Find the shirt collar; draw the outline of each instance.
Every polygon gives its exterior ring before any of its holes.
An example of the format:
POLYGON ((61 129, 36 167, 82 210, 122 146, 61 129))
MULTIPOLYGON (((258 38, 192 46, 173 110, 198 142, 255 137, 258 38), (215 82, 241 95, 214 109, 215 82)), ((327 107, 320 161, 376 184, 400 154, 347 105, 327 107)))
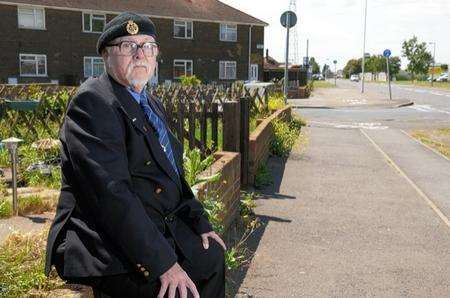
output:
POLYGON ((132 89, 130 87, 126 87, 127 90, 137 102, 138 103, 140 103, 140 99, 142 95, 143 96, 146 98, 147 96, 145 90, 145 86, 143 89, 141 93, 136 92, 132 89))

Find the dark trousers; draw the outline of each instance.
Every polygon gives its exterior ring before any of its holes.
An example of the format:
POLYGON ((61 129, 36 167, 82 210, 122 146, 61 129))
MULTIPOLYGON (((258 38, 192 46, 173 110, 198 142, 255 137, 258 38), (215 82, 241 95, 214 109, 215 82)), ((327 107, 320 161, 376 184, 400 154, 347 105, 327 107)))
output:
MULTIPOLYGON (((225 269, 223 248, 214 240, 209 237, 210 245, 206 251, 199 242, 198 253, 195 260, 182 259, 180 254, 178 262, 195 284, 199 293, 201 298, 221 298, 225 297, 225 269)), ((159 279, 151 283, 138 272, 131 273, 109 276, 82 278, 69 280, 70 283, 84 284, 91 286, 94 290, 94 296, 106 298, 109 297, 157 297, 161 284, 159 279)), ((188 289, 188 297, 192 297, 188 289)), ((164 297, 168 297, 168 291, 167 291, 164 297)), ((179 297, 178 292, 176 297, 179 297)))

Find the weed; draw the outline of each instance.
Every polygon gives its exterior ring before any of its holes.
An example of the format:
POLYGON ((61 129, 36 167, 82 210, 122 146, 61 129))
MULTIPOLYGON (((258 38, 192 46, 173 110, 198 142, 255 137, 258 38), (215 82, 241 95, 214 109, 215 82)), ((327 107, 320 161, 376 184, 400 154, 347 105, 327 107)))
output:
POLYGON ((273 183, 273 179, 271 174, 266 164, 264 163, 258 167, 258 168, 257 172, 255 176, 255 186, 256 188, 260 188, 264 186, 270 185, 273 183))

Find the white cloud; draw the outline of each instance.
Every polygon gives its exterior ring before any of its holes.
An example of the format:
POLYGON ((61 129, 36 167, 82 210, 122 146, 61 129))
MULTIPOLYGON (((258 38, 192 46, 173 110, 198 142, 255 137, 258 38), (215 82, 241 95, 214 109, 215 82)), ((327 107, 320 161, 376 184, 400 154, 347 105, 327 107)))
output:
MULTIPOLYGON (((436 42, 436 61, 443 63, 450 63, 450 40, 448 32, 450 28, 450 0, 368 0, 368 11, 366 52, 373 54, 381 54, 383 50, 387 48, 392 49, 393 55, 401 56, 401 46, 403 41, 416 35, 420 41, 429 42, 436 42)), ((306 38, 310 39, 310 56, 315 56, 321 64, 328 59, 328 63, 334 59, 338 60, 338 67, 342 68, 350 58, 361 56, 363 43, 363 24, 364 0, 298 0, 297 4, 299 21, 297 27, 299 39, 300 58, 306 54, 306 38)), ((284 58, 285 29, 280 25, 279 19, 282 12, 288 9, 290 1, 286 0, 275 1, 271 0, 220 0, 223 2, 261 19, 270 24, 265 31, 265 47, 269 49, 270 55, 282 62, 284 58)), ((404 66, 407 62, 403 58, 404 66)))

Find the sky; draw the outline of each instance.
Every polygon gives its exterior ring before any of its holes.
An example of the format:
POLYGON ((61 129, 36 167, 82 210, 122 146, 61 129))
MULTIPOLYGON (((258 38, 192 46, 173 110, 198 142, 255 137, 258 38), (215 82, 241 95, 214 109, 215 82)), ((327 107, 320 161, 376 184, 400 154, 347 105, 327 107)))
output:
MULTIPOLYGON (((436 42, 436 63, 450 63, 450 0, 368 0, 367 15, 366 53, 375 54, 381 54, 386 49, 390 49, 393 56, 401 56, 401 49, 403 41, 416 35, 421 42, 436 42)), ((363 49, 364 15, 364 0, 297 0, 297 11, 298 21, 296 26, 300 59, 306 55, 306 40, 309 39, 309 57, 315 57, 321 66, 325 63, 332 64, 332 60, 337 60, 337 68, 342 69, 349 59, 362 57, 363 49)), ((265 29, 265 48, 269 48, 269 55, 281 62, 285 60, 286 29, 280 25, 280 15, 289 8, 290 0, 220 0, 223 2, 262 20, 270 24, 265 29)), ((402 57, 402 67, 406 68, 407 60, 402 57)), ((429 44, 428 48, 432 54, 434 45, 429 44)))

